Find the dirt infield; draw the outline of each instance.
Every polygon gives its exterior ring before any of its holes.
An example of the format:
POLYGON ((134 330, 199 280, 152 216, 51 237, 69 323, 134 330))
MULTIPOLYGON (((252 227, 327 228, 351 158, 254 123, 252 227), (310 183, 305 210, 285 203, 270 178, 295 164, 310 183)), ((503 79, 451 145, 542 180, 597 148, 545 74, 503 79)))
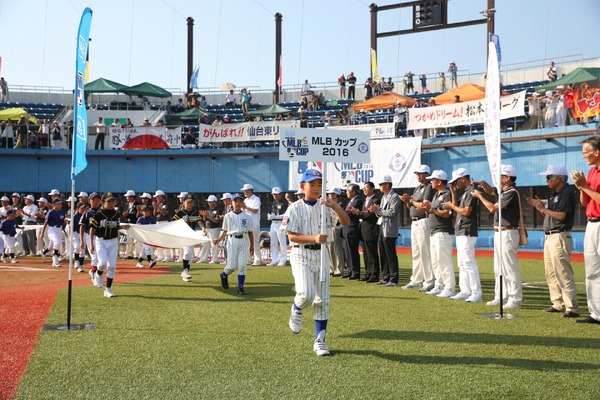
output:
MULTIPOLYGON (((0 306, 0 374, 0 399, 10 399, 14 396, 21 377, 25 370, 38 338, 59 290, 68 288, 68 262, 63 262, 63 268, 51 268, 51 259, 43 260, 36 258, 20 258, 18 264, 0 264, 0 291, 2 299, 0 306)), ((152 269, 137 269, 134 261, 120 260, 118 264, 117 282, 123 282, 144 279, 171 272, 171 268, 158 266, 152 269)), ((73 272, 73 286, 88 286, 92 285, 87 269, 90 264, 86 264, 86 273, 73 272)))

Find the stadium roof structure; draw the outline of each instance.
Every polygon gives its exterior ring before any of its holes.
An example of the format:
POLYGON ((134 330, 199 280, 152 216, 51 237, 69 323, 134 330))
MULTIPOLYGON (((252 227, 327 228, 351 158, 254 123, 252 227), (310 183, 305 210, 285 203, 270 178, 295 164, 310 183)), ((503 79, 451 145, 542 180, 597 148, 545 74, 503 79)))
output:
POLYGON ((146 82, 136 85, 124 88, 121 92, 131 95, 143 96, 150 97, 167 98, 172 96, 172 94, 166 90, 156 85, 146 82))
POLYGON ((554 89, 558 86, 561 85, 565 86, 569 84, 573 84, 585 82, 600 79, 600 68, 595 67, 591 67, 585 68, 581 67, 574 70, 555 81, 546 84, 539 87, 536 91, 544 91, 554 89))
POLYGON ((366 101, 353 105, 354 112, 355 111, 363 110, 368 111, 377 110, 389 108, 393 108, 399 100, 404 106, 412 106, 416 104, 416 102, 413 98, 392 92, 386 92, 378 96, 372 98, 366 101))
POLYGON ((260 115, 273 116, 279 114, 286 114, 292 111, 288 109, 283 107, 276 104, 273 105, 264 107, 253 111, 248 112, 248 114, 253 115, 260 115))
POLYGON ((452 103, 455 102, 455 96, 458 95, 461 101, 468 101, 481 99, 485 97, 485 87, 468 83, 449 91, 432 98, 436 101, 436 105, 452 103))
POLYGON ((88 83, 84 87, 84 91, 87 93, 115 93, 122 92, 127 86, 104 78, 100 78, 88 83))

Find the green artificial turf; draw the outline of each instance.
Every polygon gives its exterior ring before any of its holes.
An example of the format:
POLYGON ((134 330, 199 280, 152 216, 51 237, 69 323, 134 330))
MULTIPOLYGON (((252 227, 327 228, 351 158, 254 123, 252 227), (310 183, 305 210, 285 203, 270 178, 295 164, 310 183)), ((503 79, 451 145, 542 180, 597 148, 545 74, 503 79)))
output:
MULTIPOLYGON (((17 393, 17 399, 441 399, 596 399, 600 397, 600 327, 581 323, 540 311, 550 304, 541 261, 520 261, 523 281, 535 284, 524 289, 524 308, 510 312, 518 318, 499 320, 482 317, 500 310, 484 304, 493 297, 492 258, 479 258, 484 293, 484 303, 472 304, 433 297, 417 292, 332 277, 332 314, 326 339, 333 356, 317 358, 312 349, 314 326, 311 309, 305 310, 303 331, 295 336, 288 328, 289 309, 294 295, 290 267, 249 267, 245 298, 235 294, 236 273, 230 276, 231 287, 227 292, 219 287, 220 266, 206 265, 192 267, 193 283, 183 283, 177 266, 171 274, 140 281, 120 283, 117 275, 113 290, 119 297, 106 299, 99 288, 75 287, 72 323, 93 323, 96 329, 84 331, 42 331, 17 393)), ((66 290, 61 291, 46 323, 65 324, 66 290)), ((581 308, 586 316, 583 265, 575 263, 581 308)), ((401 255, 401 284, 406 284, 409 276, 409 256, 401 255)))

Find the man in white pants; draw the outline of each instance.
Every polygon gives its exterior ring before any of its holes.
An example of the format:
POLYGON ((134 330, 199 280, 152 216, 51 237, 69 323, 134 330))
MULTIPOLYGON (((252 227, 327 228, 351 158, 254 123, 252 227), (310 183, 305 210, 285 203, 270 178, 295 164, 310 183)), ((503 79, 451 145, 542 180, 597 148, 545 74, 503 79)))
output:
MULTIPOLYGON (((155 200, 152 204, 154 209, 154 216, 158 224, 166 223, 170 221, 173 215, 173 209, 171 205, 167 202, 166 198, 166 194, 161 190, 157 190, 154 195, 155 200)), ((173 249, 157 248, 157 254, 158 260, 162 260, 164 262, 171 262, 173 258, 173 249)))
POLYGON ((287 208, 287 202, 282 200, 281 189, 278 187, 274 187, 271 193, 273 197, 273 201, 269 207, 268 219, 271 220, 270 237, 270 244, 271 260, 270 266, 285 266, 287 259, 287 248, 286 235, 284 231, 280 229, 282 220, 287 208))
POLYGON ((210 209, 199 211, 204 220, 201 224, 203 224, 203 234, 211 238, 211 242, 204 242, 202 248, 199 262, 208 262, 209 253, 211 258, 209 264, 213 264, 217 263, 219 255, 219 247, 213 241, 219 237, 224 216, 223 210, 218 207, 218 198, 214 195, 210 195, 207 200, 210 209))
POLYGON ((253 245, 254 252, 252 265, 256 266, 263 265, 259 243, 260 235, 260 212, 261 202, 259 197, 254 194, 254 190, 252 184, 245 184, 241 189, 245 197, 244 203, 241 208, 253 219, 254 223, 253 238, 254 236, 254 247, 253 245))

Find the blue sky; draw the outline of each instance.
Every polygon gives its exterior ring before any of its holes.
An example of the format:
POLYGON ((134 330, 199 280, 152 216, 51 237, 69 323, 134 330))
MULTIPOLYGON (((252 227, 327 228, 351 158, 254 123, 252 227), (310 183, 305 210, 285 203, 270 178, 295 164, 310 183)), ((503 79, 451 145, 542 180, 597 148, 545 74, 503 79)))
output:
MULTIPOLYGON (((283 85, 296 84, 308 78, 310 82, 335 81, 340 74, 353 71, 361 83, 369 74, 370 1, 354 0, 193 0, 91 0, 86 2, 74 0, 0 0, 0 38, 1 74, 12 85, 53 86, 71 90, 73 86, 76 32, 82 10, 88 5, 93 11, 90 53, 91 65, 90 80, 100 77, 131 85, 147 81, 169 88, 186 89, 186 18, 190 16, 195 19, 194 60, 200 62, 199 87, 213 87, 227 81, 242 86, 270 89, 274 88, 274 12, 283 13, 283 85)), ((596 31, 600 13, 600 0, 496 0, 496 32, 501 39, 503 65, 571 55, 587 58, 600 57, 600 41, 591 32, 596 31)), ((415 74, 445 71, 450 61, 455 61, 459 68, 473 73, 485 70, 485 24, 476 26, 378 39, 378 63, 381 76, 400 76, 411 69, 415 74)), ((449 22, 483 18, 478 13, 486 8, 487 0, 449 0, 449 22)), ((411 28, 411 10, 404 9, 379 13, 379 31, 411 28)), ((378 1, 377 5, 394 4, 398 1, 378 1)))

